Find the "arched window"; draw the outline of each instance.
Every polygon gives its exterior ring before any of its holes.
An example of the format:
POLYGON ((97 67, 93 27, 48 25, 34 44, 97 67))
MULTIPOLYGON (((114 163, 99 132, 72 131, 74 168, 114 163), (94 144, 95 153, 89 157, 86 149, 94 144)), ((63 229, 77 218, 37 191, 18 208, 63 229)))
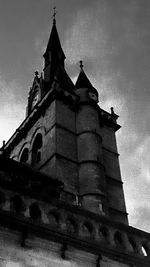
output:
POLYGON ((38 133, 35 138, 32 149, 32 164, 33 166, 37 164, 39 161, 40 163, 41 157, 41 150, 40 152, 42 145, 42 134, 38 133))
POLYGON ((28 148, 25 148, 22 153, 21 155, 20 162, 22 163, 26 163, 28 161, 29 153, 28 148))

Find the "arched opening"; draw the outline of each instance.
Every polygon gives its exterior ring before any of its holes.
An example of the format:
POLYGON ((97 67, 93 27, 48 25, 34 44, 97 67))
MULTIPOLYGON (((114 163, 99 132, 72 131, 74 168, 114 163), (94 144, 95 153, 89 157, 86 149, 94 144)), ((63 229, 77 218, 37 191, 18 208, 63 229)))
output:
POLYGON ((117 247, 122 248, 124 247, 122 236, 120 232, 116 232, 114 236, 114 240, 117 247))
POLYGON ((93 234, 93 226, 90 224, 92 223, 86 222, 85 221, 82 227, 83 232, 84 236, 91 237, 93 234))
POLYGON ((31 205, 29 209, 29 212, 31 219, 36 220, 41 219, 41 211, 38 205, 39 204, 34 203, 32 204, 31 205))
POLYGON ((73 219, 69 217, 69 219, 68 217, 66 223, 67 227, 67 231, 71 233, 75 233, 76 231, 76 227, 77 229, 75 221, 73 220, 75 219, 73 219))
POLYGON ((146 257, 148 256, 148 250, 147 246, 143 245, 142 244, 141 250, 143 255, 146 257))
POLYGON ((40 163, 41 157, 41 148, 43 143, 42 140, 42 134, 38 133, 35 138, 34 143, 33 141, 32 154, 32 166, 35 166, 39 161, 40 163))
POLYGON ((21 164, 22 163, 26 163, 28 161, 29 153, 28 148, 25 148, 22 153, 20 159, 21 164))
POLYGON ((25 210, 25 206, 23 201, 20 196, 16 195, 12 197, 11 202, 11 206, 12 210, 18 214, 24 213, 22 212, 25 210))
POLYGON ((105 240, 107 240, 108 236, 108 230, 105 226, 101 226, 99 229, 100 238, 104 241, 105 240))

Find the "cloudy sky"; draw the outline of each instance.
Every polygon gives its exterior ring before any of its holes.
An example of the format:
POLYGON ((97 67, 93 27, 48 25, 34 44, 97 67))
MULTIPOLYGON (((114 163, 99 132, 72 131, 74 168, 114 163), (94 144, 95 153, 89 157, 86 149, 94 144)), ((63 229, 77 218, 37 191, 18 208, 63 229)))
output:
POLYGON ((43 60, 42 55, 46 46, 51 28, 54 3, 57 7, 57 27, 63 48, 66 55, 66 68, 71 77, 75 81, 79 71, 78 63, 81 58, 84 62, 84 69, 93 84, 99 91, 100 106, 108 111, 112 105, 120 117, 118 123, 122 125, 121 130, 117 133, 118 149, 120 154, 120 161, 126 199, 127 208, 130 224, 143 230, 150 231, 150 112, 150 22, 150 0, 98 0, 26 0, 27 1, 19 0, 0 0, 0 126, 0 144, 2 144, 2 140, 7 140, 23 120, 25 116, 25 109, 27 101, 28 92, 33 80, 35 70, 42 71, 43 65, 43 60))

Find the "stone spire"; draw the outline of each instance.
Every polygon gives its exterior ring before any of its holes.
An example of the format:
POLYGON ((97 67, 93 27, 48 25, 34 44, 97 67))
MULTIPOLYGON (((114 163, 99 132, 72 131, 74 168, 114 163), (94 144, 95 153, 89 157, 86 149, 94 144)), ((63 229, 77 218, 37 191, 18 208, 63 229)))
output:
POLYGON ((54 8, 53 20, 53 24, 49 39, 46 50, 43 56, 44 58, 45 63, 44 72, 44 80, 51 83, 53 80, 56 70, 59 65, 63 67, 64 68, 65 55, 62 48, 56 26, 56 20, 55 18, 56 12, 54 8))

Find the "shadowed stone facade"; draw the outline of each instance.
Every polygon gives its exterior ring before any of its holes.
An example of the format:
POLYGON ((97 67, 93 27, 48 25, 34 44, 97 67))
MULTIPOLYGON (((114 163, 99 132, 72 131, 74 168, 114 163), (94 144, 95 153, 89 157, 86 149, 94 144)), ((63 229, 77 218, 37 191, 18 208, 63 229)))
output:
POLYGON ((121 177, 115 133, 120 127, 117 122, 118 117, 112 107, 110 114, 99 106, 98 93, 84 73, 82 61, 80 65, 80 72, 76 84, 72 82, 65 69, 65 55, 62 49, 54 18, 52 29, 44 57, 45 66, 40 78, 37 71, 29 94, 25 119, 13 135, 1 149, 0 164, 0 234, 1 238, 0 249, 0 266, 4 267, 59 266, 97 266, 121 267, 130 266, 150 266, 150 234, 129 226, 125 204, 122 181, 121 177))

